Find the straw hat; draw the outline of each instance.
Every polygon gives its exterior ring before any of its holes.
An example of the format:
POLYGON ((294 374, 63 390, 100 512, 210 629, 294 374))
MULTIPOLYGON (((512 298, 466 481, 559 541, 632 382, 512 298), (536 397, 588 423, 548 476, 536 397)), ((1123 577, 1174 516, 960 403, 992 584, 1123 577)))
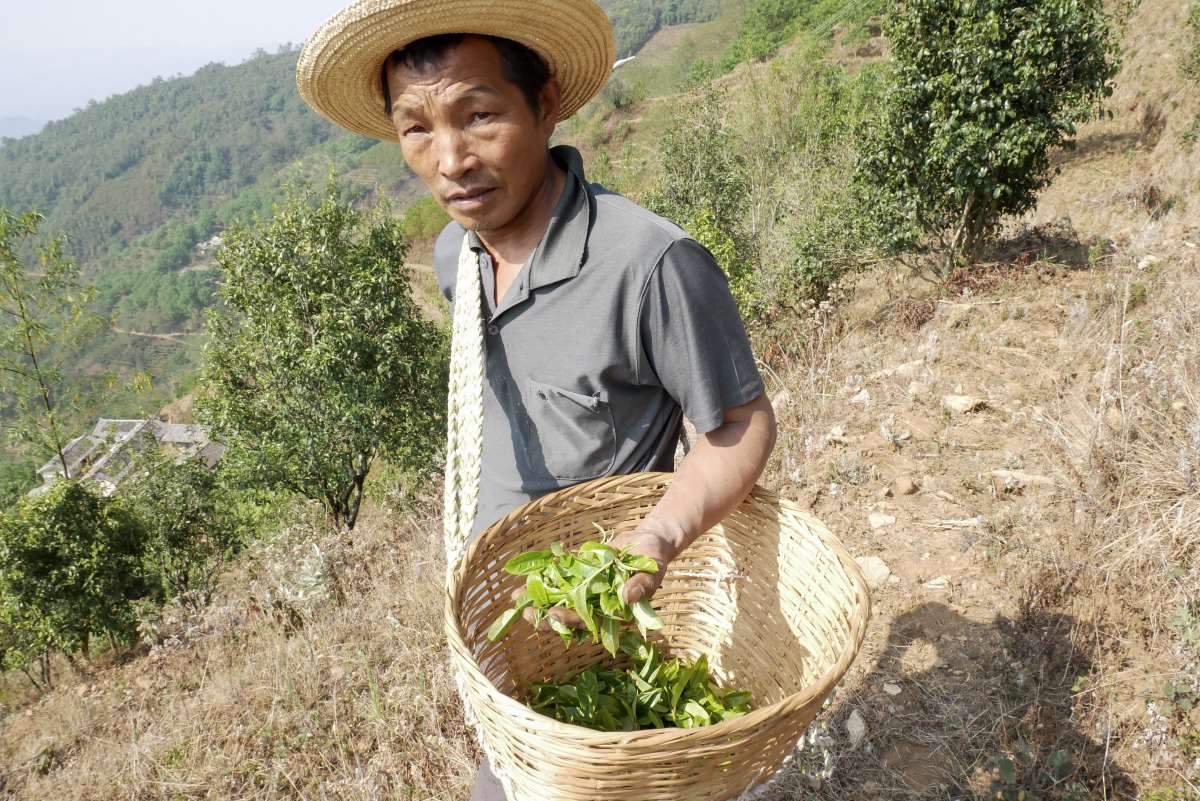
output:
POLYGON ((543 56, 562 87, 561 121, 571 116, 598 92, 610 74, 615 58, 615 45, 610 21, 593 0, 359 0, 332 17, 307 40, 300 54, 297 69, 297 86, 303 99, 325 118, 347 129, 375 139, 396 141, 398 136, 391 120, 384 114, 384 98, 380 82, 382 64, 389 54, 420 38, 447 33, 469 33, 509 38, 528 47, 543 56))

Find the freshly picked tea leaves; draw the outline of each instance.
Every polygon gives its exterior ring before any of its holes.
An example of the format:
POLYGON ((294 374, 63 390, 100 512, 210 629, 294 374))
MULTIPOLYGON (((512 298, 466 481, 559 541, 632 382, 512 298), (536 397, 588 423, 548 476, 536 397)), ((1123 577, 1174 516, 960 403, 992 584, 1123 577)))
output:
POLYGON ((533 608, 536 625, 545 619, 567 645, 590 638, 594 642, 600 642, 613 656, 617 655, 621 629, 627 623, 635 623, 644 638, 647 631, 662 628, 662 622, 646 600, 627 605, 623 599, 622 590, 626 581, 637 572, 656 573, 660 567, 653 558, 627 553, 603 542, 589 541, 573 552, 567 552, 561 543, 554 543, 549 550, 525 552, 513 558, 503 567, 507 573, 526 576, 526 586, 513 606, 496 619, 486 635, 490 641, 496 641, 506 634, 527 608, 533 608), (556 606, 574 610, 586 629, 574 629, 563 624, 547 612, 556 606))
POLYGON ((606 668, 596 665, 556 683, 535 683, 529 686, 527 703, 534 710, 563 722, 603 731, 632 731, 641 729, 674 727, 693 728, 739 717, 750 711, 750 692, 721 690, 711 679, 706 658, 702 656, 694 662, 678 659, 664 659, 659 649, 636 635, 627 632, 620 638, 619 651, 628 657, 629 666, 625 668, 606 668))

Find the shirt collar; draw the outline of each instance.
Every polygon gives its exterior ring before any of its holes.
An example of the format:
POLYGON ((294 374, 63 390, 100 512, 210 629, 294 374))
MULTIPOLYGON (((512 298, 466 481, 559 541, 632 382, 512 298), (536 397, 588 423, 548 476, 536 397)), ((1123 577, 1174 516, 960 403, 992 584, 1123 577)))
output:
MULTIPOLYGON (((563 190, 542 240, 531 256, 528 265, 527 292, 578 276, 586 257, 587 242, 594 214, 593 208, 594 202, 585 177, 581 154, 569 145, 559 145, 550 150, 551 157, 567 172, 563 190)), ((485 249, 475 230, 467 230, 470 247, 480 253, 485 249)))

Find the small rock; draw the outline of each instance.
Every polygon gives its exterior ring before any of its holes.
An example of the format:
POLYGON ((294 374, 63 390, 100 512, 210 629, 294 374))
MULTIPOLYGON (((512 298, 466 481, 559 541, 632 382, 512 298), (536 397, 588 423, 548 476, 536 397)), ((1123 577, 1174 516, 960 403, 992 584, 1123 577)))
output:
POLYGON ((1143 271, 1159 263, 1161 259, 1154 255, 1146 255, 1139 260, 1137 267, 1138 271, 1143 271))
POLYGON ((875 530, 893 525, 897 521, 896 517, 880 512, 871 512, 868 517, 868 521, 871 528, 875 530))
POLYGON ((891 683, 884 683, 883 688, 884 692, 893 697, 901 694, 902 688, 898 685, 891 683))
POLYGON ((1171 403, 1171 409, 1174 411, 1181 411, 1187 408, 1187 402, 1180 400, 1178 400, 1171 403))
POLYGON ((875 556, 863 556, 855 559, 864 574, 868 585, 871 589, 877 589, 891 577, 891 570, 883 560, 875 556))
POLYGON ((925 362, 922 358, 896 366, 893 374, 899 377, 912 379, 921 373, 925 366, 925 362))
POLYGON ((868 391, 864 388, 852 397, 849 401, 852 404, 865 406, 869 404, 871 400, 871 397, 868 391))
POLYGON ((986 400, 975 396, 963 395, 947 395, 943 397, 943 408, 954 413, 964 414, 979 410, 987 406, 986 400))
POLYGON ((792 403, 792 395, 790 390, 784 389, 772 398, 771 401, 774 408, 779 409, 787 409, 792 403))
POLYGON ((846 429, 842 426, 834 426, 825 437, 826 441, 831 444, 839 444, 843 445, 848 443, 847 434, 846 429))
POLYGON ((901 581, 900 577, 894 574, 888 577, 887 582, 890 585, 898 585, 901 581))
POLYGON ((915 494, 919 488, 918 483, 909 477, 902 476, 896 478, 891 486, 892 494, 896 496, 903 496, 915 494))
POLYGON ((866 734, 866 725, 861 713, 857 710, 853 710, 850 714, 846 721, 845 726, 852 748, 857 747, 862 741, 866 734))
POLYGON ((929 385, 918 381, 913 381, 908 385, 907 392, 910 397, 916 397, 924 395, 928 393, 930 389, 929 385))
POLYGON ((934 578, 924 584, 924 587, 931 590, 950 590, 951 582, 950 576, 942 575, 934 578))

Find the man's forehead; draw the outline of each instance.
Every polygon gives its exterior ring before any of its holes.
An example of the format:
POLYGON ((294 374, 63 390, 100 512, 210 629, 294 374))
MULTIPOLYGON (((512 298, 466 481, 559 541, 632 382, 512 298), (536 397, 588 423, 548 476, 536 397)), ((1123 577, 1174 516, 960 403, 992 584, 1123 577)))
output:
POLYGON ((499 98, 505 96, 498 88, 490 83, 480 80, 480 76, 468 77, 464 80, 455 77, 422 75, 406 81, 405 76, 398 76, 395 85, 398 90, 395 99, 397 105, 422 105, 429 94, 437 94, 443 101, 455 102, 476 98, 499 98))
POLYGON ((387 74, 393 96, 399 102, 404 94, 413 95, 413 100, 432 92, 457 99, 479 95, 497 97, 505 95, 502 86, 505 82, 502 59, 499 52, 492 43, 480 37, 468 36, 463 41, 448 48, 436 57, 414 64, 404 63, 401 59, 389 58, 387 74))

